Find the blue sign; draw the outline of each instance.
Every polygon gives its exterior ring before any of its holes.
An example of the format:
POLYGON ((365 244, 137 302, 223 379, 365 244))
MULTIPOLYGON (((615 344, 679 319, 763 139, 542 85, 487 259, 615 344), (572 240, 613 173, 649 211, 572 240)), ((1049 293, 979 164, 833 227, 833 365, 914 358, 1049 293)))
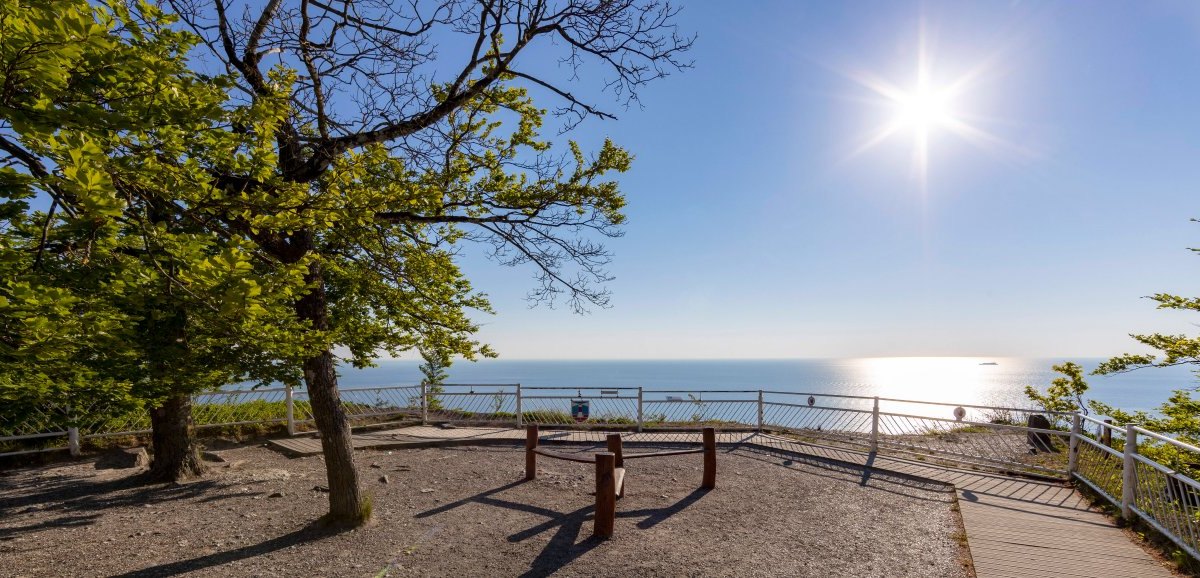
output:
POLYGON ((581 423, 587 421, 590 411, 590 405, 589 400, 571 400, 571 414, 576 421, 581 423))

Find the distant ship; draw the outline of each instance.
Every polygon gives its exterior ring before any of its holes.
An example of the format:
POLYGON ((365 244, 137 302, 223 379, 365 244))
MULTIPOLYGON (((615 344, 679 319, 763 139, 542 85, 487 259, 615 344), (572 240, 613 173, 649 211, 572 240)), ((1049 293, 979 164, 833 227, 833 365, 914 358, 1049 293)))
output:
POLYGON ((983 363, 979 363, 979 365, 984 366, 984 365, 993 366, 998 365, 998 363, 996 362, 981 362, 983 363))

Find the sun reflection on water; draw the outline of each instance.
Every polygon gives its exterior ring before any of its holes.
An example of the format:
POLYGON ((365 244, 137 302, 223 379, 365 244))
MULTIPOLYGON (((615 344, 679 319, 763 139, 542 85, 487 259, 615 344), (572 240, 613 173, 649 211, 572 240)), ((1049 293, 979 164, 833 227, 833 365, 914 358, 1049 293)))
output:
POLYGON ((1012 375, 1010 368, 1005 368, 1005 358, 943 357, 888 357, 884 358, 867 358, 854 360, 853 369, 857 375, 856 381, 866 385, 869 392, 864 394, 890 398, 948 402, 983 405, 1009 405, 1020 400, 1013 399, 1012 375))

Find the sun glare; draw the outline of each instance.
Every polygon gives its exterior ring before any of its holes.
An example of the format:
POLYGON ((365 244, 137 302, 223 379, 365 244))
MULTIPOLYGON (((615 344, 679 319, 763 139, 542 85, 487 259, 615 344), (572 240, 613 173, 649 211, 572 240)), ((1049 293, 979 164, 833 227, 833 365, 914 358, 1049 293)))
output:
POLYGON ((945 125, 951 118, 951 112, 949 108, 949 100, 944 91, 935 90, 929 87, 920 87, 914 92, 900 96, 896 102, 897 113, 896 121, 904 126, 916 131, 928 131, 933 128, 945 125))
POLYGON ((957 108, 972 85, 990 69, 991 62, 985 62, 963 75, 943 84, 936 83, 932 70, 933 57, 927 47, 923 25, 919 38, 919 52, 915 64, 915 80, 904 89, 905 83, 892 83, 869 71, 842 71, 846 76, 872 91, 876 97, 876 102, 892 112, 892 116, 879 127, 854 150, 851 156, 864 152, 896 136, 909 135, 912 140, 913 169, 923 193, 926 189, 930 160, 930 144, 936 134, 949 133, 980 146, 1005 150, 1016 148, 973 124, 957 108))

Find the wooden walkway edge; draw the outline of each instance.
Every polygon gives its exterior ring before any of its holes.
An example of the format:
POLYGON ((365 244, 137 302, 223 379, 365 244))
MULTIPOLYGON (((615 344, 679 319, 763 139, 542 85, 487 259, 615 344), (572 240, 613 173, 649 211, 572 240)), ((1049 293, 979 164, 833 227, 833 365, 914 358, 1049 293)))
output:
MULTIPOLYGON (((904 459, 794 441, 775 436, 741 432, 717 434, 718 445, 744 445, 810 456, 863 468, 865 477, 875 470, 951 485, 955 489, 976 573, 979 578, 1010 578, 1043 575, 1071 577, 1171 577, 1174 573, 1132 541, 1109 518, 1091 508, 1086 498, 1065 484, 984 472, 940 467, 904 459)), ((355 448, 380 449, 524 443, 524 431, 510 428, 442 428, 427 426, 412 427, 353 435, 355 448)), ((700 443, 700 433, 649 432, 624 434, 625 445, 700 443)), ((319 438, 288 438, 270 441, 271 446, 290 455, 313 455, 321 452, 319 438)), ((603 443, 603 432, 563 430, 551 439, 563 443, 603 443)))

